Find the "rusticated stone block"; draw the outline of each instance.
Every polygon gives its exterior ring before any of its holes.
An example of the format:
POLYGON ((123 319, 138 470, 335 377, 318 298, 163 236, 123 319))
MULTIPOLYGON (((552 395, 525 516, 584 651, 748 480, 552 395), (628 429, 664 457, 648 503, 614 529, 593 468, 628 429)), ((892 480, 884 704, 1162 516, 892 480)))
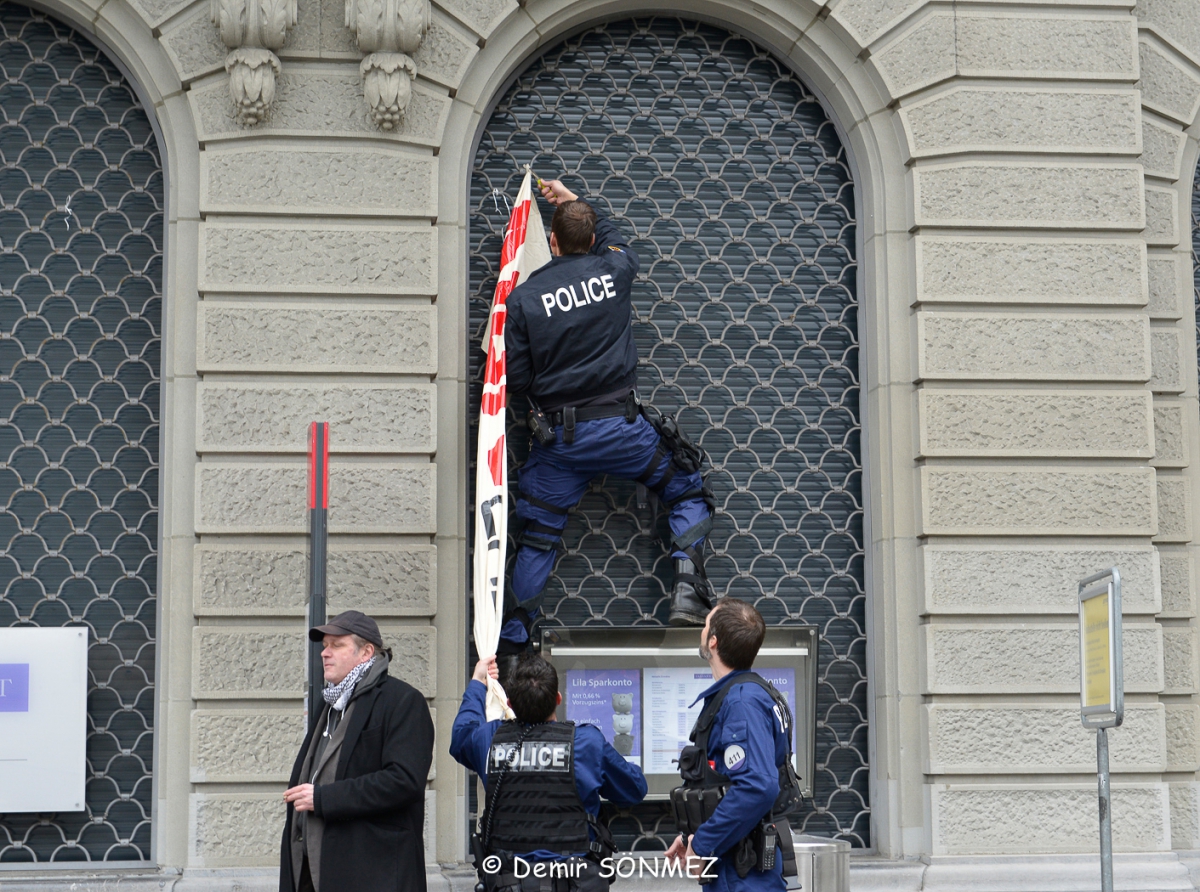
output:
MULTIPOLYGON (((969 706, 939 704, 925 707, 929 753, 926 774, 1005 774, 1020 766, 1020 773, 1094 773, 1096 768, 1095 733, 1081 727, 1078 706, 1019 705, 969 706), (993 733, 981 733, 981 729, 993 729, 993 733)), ((1167 727, 1163 705, 1127 705, 1123 725, 1111 738, 1111 763, 1114 771, 1163 772, 1167 759, 1167 727)))
POLYGON ((1181 332, 1174 328, 1169 329, 1156 329, 1151 332, 1151 365, 1153 373, 1150 382, 1150 389, 1157 393, 1181 393, 1185 388, 1185 384, 1181 358, 1184 353, 1181 332))
POLYGON ((954 546, 935 544, 921 547, 924 570, 924 612, 935 614, 1051 614, 1078 615, 1078 581, 1100 570, 1117 565, 1122 576, 1122 605, 1124 614, 1152 614, 1159 611, 1159 563, 1157 550, 1149 546, 1118 549, 1063 547, 954 546))
POLYGON ((1162 614, 1166 616, 1186 618, 1194 615, 1195 609, 1191 581, 1191 559, 1186 550, 1158 549, 1160 556, 1162 587, 1162 614))
POLYGON ((1196 633, 1191 627, 1163 627, 1164 694, 1188 694, 1195 693, 1197 688, 1197 677, 1200 673, 1197 660, 1196 633))
POLYGON ((437 291, 437 229, 429 225, 366 227, 360 226, 310 225, 215 222, 211 219, 201 226, 200 291, 349 294, 407 294, 434 295, 437 291))
POLYGON ((1172 848, 1185 851, 1200 848, 1200 784, 1193 782, 1169 783, 1171 831, 1172 848))
POLYGON ((434 8, 430 27, 413 57, 420 75, 451 88, 457 88, 469 64, 478 51, 477 39, 438 9, 434 8))
POLYGON ((899 110, 913 157, 925 157, 952 152, 983 151, 1007 151, 1129 154, 1140 150, 1140 103, 1133 89, 1088 92, 1040 89, 999 89, 991 87, 958 87, 899 110))
POLYGON ((189 12, 163 31, 160 39, 182 82, 186 84, 201 76, 223 70, 225 58, 229 51, 220 38, 220 31, 212 24, 209 6, 205 4, 196 4, 189 12))
POLYGON ((896 99, 949 77, 955 73, 954 17, 947 13, 925 13, 916 17, 913 23, 884 45, 874 50, 870 58, 886 87, 891 98, 896 99))
POLYGON ((843 26, 861 46, 866 46, 893 27, 926 2, 926 0, 842 0, 833 10, 831 17, 843 26))
POLYGON ((1156 401, 1154 408, 1154 429, 1155 449, 1154 466, 1166 468, 1183 468, 1188 464, 1183 411, 1183 407, 1179 405, 1166 404, 1156 401))
POLYGON ((434 374, 437 369, 437 336, 436 313, 433 307, 348 306, 340 304, 335 308, 275 303, 244 305, 204 302, 197 309, 197 367, 203 371, 243 371, 368 372, 378 374, 434 374))
POLYGON ((197 867, 235 866, 240 867, 278 867, 280 836, 286 813, 281 793, 284 784, 279 784, 279 790, 267 793, 200 793, 190 795, 190 819, 191 865, 197 867))
MULTIPOLYGON (((925 645, 925 692, 933 694, 987 694, 1078 693, 1080 688, 1078 622, 1062 625, 1023 622, 1020 626, 1002 625, 928 625, 921 627, 925 645)), ((1129 693, 1155 693, 1163 689, 1163 631, 1158 624, 1137 624, 1126 622, 1123 627, 1124 689, 1129 693)))
POLYGON ((1145 225, 1142 174, 1140 165, 1093 165, 1029 163, 963 162, 952 166, 920 167, 914 169, 915 221, 918 226, 1040 227, 1051 228, 1142 229, 1145 225))
POLYGON ((194 699, 272 699, 299 698, 303 696, 306 683, 306 630, 301 624, 291 631, 275 627, 222 627, 202 626, 193 629, 193 654, 192 693, 194 699))
POLYGON ((290 711, 272 710, 196 710, 191 715, 191 779, 192 783, 237 782, 286 782, 289 778, 293 762, 305 736, 305 723, 303 711, 298 707, 290 711))
POLYGON ((1157 520, 1153 468, 1051 470, 1040 468, 1005 470, 924 467, 921 471, 922 489, 922 534, 932 535, 1154 535, 1157 520))
POLYGON ((385 622, 380 624, 382 637, 385 645, 393 649, 394 658, 389 668, 389 675, 403 680, 419 690, 427 697, 433 697, 436 692, 436 630, 430 626, 399 626, 385 622))
POLYGON ((1194 60, 1200 63, 1200 21, 1195 14, 1195 8, 1189 0, 1138 0, 1136 12, 1139 21, 1142 25, 1151 27, 1155 33, 1194 60))
POLYGON ((1173 190, 1155 187, 1146 188, 1146 222, 1145 237, 1148 245, 1175 246, 1179 240, 1176 194, 1173 190))
POLYGON ((1194 772, 1200 769, 1200 706, 1192 704, 1169 704, 1165 708, 1167 771, 1176 772, 1194 772))
POLYGON ((1122 80, 1131 82, 1137 78, 1136 23, 1127 16, 1079 17, 1075 16, 966 14, 959 12, 956 23, 958 74, 965 76, 977 76, 1122 80))
POLYGON ((1150 393, 1146 392, 1042 392, 966 391, 924 390, 919 393, 920 453, 924 456, 976 456, 1151 457, 1154 448, 1150 393))
POLYGON ((1158 477, 1157 482, 1158 522, 1158 532, 1154 540, 1162 542, 1191 542, 1190 489, 1187 479, 1173 478, 1158 477))
MULTIPOLYGON (((223 533, 301 533, 307 530, 307 468, 301 465, 201 464, 196 475, 196 532, 223 533)), ((329 525, 330 533, 433 533, 436 529, 435 466, 431 464, 403 463, 339 464, 331 471, 329 525)))
MULTIPOLYGON (((369 135, 373 138, 432 146, 438 145, 452 101, 440 89, 425 85, 419 80, 413 82, 411 99, 401 123, 392 131, 380 131, 370 118, 357 66, 340 68, 312 67, 293 62, 287 65, 276 79, 276 94, 269 117, 255 127, 256 132, 321 137, 369 135)), ((196 87, 187 93, 197 124, 198 136, 203 141, 244 136, 246 132, 236 122, 227 79, 220 78, 196 87)))
POLYGON ((388 384, 216 383, 201 382, 198 387, 198 452, 306 452, 310 419, 324 419, 331 424, 330 449, 334 452, 430 453, 435 451, 435 387, 431 384, 395 385, 388 384))
POLYGON ((1147 116, 1143 116, 1142 121, 1143 149, 1141 159, 1147 175, 1160 177, 1174 181, 1180 177, 1182 153, 1187 135, 1177 127, 1163 124, 1147 116))
POLYGON ((1190 297, 1190 285, 1185 287, 1181 282, 1180 266, 1174 256, 1169 254, 1151 254, 1147 260, 1149 299, 1147 311, 1151 318, 1176 320, 1182 316, 1180 295, 1185 293, 1190 297))
MULTIPOLYGON (((1096 791, 1094 778, 1091 784, 999 785, 934 785, 930 786, 933 830, 934 854, 966 854, 1009 853, 1013 854, 1093 852, 1096 846, 1096 791)), ((1113 847, 1118 851, 1162 851, 1170 849, 1167 784, 1155 783, 1123 784, 1112 784, 1113 847)))
POLYGON ((1150 377, 1150 333, 1148 317, 1133 314, 1072 316, 1020 314, 978 314, 923 312, 917 316, 918 340, 918 375, 922 379, 1122 381, 1143 382, 1150 377))
MULTIPOLYGON (((203 543, 195 551, 196 615, 271 616, 287 615, 306 616, 307 608, 308 555, 304 547, 211 544, 203 543)), ((330 612, 355 608, 375 617, 432 615, 435 611, 436 546, 415 544, 389 545, 348 545, 335 540, 328 551, 327 581, 330 612)))
POLYGON ((194 0, 130 0, 130 4, 147 23, 153 27, 159 26, 169 18, 196 1, 194 0))
POLYGON ((1148 108, 1176 121, 1187 128, 1194 121, 1200 105, 1200 76, 1180 57, 1151 38, 1143 37, 1139 43, 1139 51, 1141 74, 1139 82, 1143 104, 1148 108))
POLYGON ((439 5, 479 34, 485 37, 490 35, 498 23, 518 8, 517 0, 439 0, 439 5))
POLYGON ((1141 241, 1108 241, 1028 239, 1012 240, 919 235, 915 238, 917 265, 917 297, 918 301, 1114 305, 1137 306, 1146 302, 1145 249, 1141 241))
POLYGON ((372 147, 340 147, 336 149, 302 149, 243 147, 224 149, 209 147, 201 153, 200 206, 204 212, 372 215, 436 217, 437 161, 432 157, 395 149, 372 147))

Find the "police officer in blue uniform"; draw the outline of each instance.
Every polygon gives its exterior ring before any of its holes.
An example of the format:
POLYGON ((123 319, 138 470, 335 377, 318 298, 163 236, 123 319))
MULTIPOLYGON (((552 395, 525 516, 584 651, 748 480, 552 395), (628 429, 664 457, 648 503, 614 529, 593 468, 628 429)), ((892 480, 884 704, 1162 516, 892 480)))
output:
MULTIPOLYGON (((712 668, 714 681, 694 702, 705 701, 692 740, 699 741, 697 731, 703 731, 697 769, 707 769, 710 776, 718 775, 725 792, 691 835, 683 834, 668 848, 667 857, 711 883, 715 892, 782 892, 786 886, 783 876, 784 858, 794 865, 789 827, 784 816, 773 819, 784 782, 799 792, 791 766, 791 717, 785 700, 751 669, 765 635, 765 621, 754 607, 734 598, 724 598, 708 613, 699 651, 712 668), (703 859, 717 857, 715 868, 707 867, 703 859)), ((688 747, 680 757, 681 771, 687 776, 688 747)), ((672 793, 673 802, 682 788, 672 793)))
POLYGON ((505 331, 508 391, 530 397, 533 437, 529 459, 520 472, 517 513, 523 522, 510 588, 513 597, 502 633, 502 653, 518 652, 527 640, 530 623, 540 610, 542 590, 553 568, 569 509, 580 500, 590 480, 602 473, 637 480, 656 492, 670 511, 675 578, 669 622, 676 625, 702 624, 713 599, 700 556, 713 521, 699 470, 688 472, 640 410, 633 393, 638 355, 632 330, 631 289, 640 262, 613 224, 557 180, 543 183, 542 195, 556 207, 549 240, 553 258, 508 297, 505 331))
POLYGON ((508 676, 506 689, 516 720, 486 721, 487 678, 498 676, 495 656, 478 662, 452 728, 450 754, 461 764, 480 775, 487 789, 486 805, 472 847, 486 892, 607 892, 609 881, 600 863, 615 848, 606 828, 597 821, 601 797, 625 806, 643 800, 648 786, 640 768, 619 755, 597 727, 556 721, 556 707, 561 702, 556 669, 538 655, 523 653, 508 676))

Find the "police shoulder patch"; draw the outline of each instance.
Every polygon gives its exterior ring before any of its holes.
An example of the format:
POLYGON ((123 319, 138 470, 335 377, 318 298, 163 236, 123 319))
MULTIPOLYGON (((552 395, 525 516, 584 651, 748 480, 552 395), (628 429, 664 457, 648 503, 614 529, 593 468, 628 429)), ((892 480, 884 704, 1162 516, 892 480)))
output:
POLYGON ((744 750, 740 745, 732 744, 725 749, 723 761, 726 769, 732 771, 741 768, 745 763, 746 755, 744 750))
POLYGON ((615 251, 619 253, 624 253, 622 248, 615 246, 608 246, 610 251, 615 251))

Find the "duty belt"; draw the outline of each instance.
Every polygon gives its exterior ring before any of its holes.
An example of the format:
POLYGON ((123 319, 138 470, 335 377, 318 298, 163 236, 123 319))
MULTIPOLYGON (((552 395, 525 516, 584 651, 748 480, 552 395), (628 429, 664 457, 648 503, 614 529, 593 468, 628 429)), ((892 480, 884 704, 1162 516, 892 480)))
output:
POLYGON ((629 401, 600 406, 582 407, 567 407, 545 413, 551 427, 563 426, 563 444, 573 444, 576 424, 579 422, 624 416, 630 421, 635 420, 636 416, 630 417, 629 401))

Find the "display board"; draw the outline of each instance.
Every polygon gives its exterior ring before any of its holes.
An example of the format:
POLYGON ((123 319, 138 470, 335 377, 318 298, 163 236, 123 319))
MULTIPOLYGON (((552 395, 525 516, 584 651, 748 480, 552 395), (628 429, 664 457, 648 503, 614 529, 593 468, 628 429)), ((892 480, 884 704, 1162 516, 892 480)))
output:
POLYGON ((87 711, 87 671, 88 629, 78 626, 53 628, 21 627, 0 628, 0 813, 59 812, 83 811, 85 806, 87 711))
MULTIPOLYGON (((541 654, 557 668, 562 699, 557 718, 595 725, 625 759, 642 767, 647 779, 650 798, 665 798, 679 782, 676 761, 703 706, 695 699, 714 683, 710 668, 699 656, 700 628, 639 627, 618 629, 590 626, 572 628, 554 627, 541 630, 541 654)), ((785 697, 794 716, 794 763, 806 796, 811 798, 815 764, 815 725, 817 630, 810 626, 769 627, 753 668, 785 697)))

